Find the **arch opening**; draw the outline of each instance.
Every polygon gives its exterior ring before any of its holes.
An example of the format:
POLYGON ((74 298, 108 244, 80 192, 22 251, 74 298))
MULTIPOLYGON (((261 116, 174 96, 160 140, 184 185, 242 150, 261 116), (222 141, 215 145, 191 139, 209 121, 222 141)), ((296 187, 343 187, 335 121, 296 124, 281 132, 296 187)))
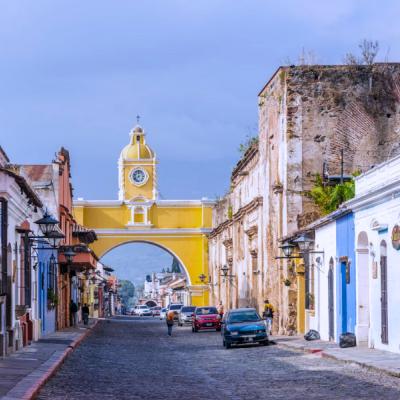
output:
POLYGON ((130 240, 132 241, 117 244, 106 250, 101 257, 100 262, 113 268, 115 274, 119 280, 122 287, 121 303, 123 312, 131 313, 133 306, 137 304, 145 304, 150 307, 157 306, 164 306, 172 302, 181 302, 185 304, 190 303, 190 296, 189 292, 190 278, 187 268, 176 254, 169 249, 157 243, 144 240, 130 240), (130 284, 126 282, 131 282, 134 287, 134 295, 125 293, 125 286, 130 284))

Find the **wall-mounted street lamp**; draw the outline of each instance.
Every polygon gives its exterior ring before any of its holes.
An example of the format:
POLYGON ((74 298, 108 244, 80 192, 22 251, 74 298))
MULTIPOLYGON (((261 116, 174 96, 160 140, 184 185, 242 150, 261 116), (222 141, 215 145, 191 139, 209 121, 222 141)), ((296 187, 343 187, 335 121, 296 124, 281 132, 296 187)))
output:
POLYGON ((59 221, 50 215, 46 211, 43 217, 36 221, 35 220, 35 224, 39 225, 39 227, 42 233, 45 237, 48 237, 49 233, 54 232, 57 228, 59 221))
POLYGON ((232 283, 232 279, 236 276, 233 274, 229 274, 229 271, 230 269, 226 264, 220 267, 221 275, 224 278, 229 278, 229 279, 232 283))
POLYGON ((72 249, 73 248, 69 247, 63 252, 65 258, 67 262, 67 264, 72 264, 73 260, 73 259, 76 254, 72 249))
POLYGON ((291 257, 292 254, 295 247, 292 243, 287 240, 284 242, 283 242, 281 246, 279 246, 282 250, 284 254, 285 257, 287 258, 291 257))
POLYGON ((314 242, 310 237, 303 233, 297 238, 292 242, 295 243, 296 243, 302 253, 309 252, 313 242, 314 242))
POLYGON ((206 275, 204 275, 203 273, 198 276, 198 277, 203 284, 205 283, 206 279, 206 275))

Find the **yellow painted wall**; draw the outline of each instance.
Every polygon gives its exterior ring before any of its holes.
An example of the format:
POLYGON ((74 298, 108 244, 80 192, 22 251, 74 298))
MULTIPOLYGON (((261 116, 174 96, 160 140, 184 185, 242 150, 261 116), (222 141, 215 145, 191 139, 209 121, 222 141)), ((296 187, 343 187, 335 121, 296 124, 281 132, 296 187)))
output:
MULTIPOLYGON (((149 213, 149 219, 155 228, 167 229, 190 228, 203 228, 211 227, 211 207, 204 207, 204 210, 200 207, 189 207, 185 208, 171 207, 158 207, 154 204, 149 213)), ((93 229, 124 229, 130 220, 131 216, 130 211, 126 205, 122 205, 119 207, 74 207, 74 215, 78 223, 82 224, 87 227, 93 229)))
POLYGON ((91 247, 99 258, 117 246, 133 242, 146 242, 160 246, 178 258, 187 272, 193 292, 191 296, 192 304, 197 305, 208 305, 208 288, 199 280, 199 275, 204 274, 208 278, 208 240, 205 234, 200 233, 187 234, 178 232, 165 234, 152 231, 153 228, 163 229, 196 228, 211 227, 211 207, 161 207, 153 206, 149 214, 149 220, 154 224, 152 228, 148 228, 148 233, 135 234, 135 229, 126 229, 131 216, 130 211, 126 205, 115 207, 107 207, 79 206, 74 208, 74 214, 77 222, 90 229, 113 229, 126 230, 126 234, 122 233, 97 234, 98 240, 93 243, 91 247))
POLYGON ((98 235, 98 240, 93 243, 91 247, 100 259, 106 253, 119 245, 135 242, 146 242, 158 245, 177 256, 187 270, 190 280, 190 285, 200 285, 201 283, 198 276, 202 274, 208 275, 208 264, 204 262, 203 255, 203 248, 204 244, 202 235, 174 236, 140 235, 133 235, 123 237, 119 236, 106 236, 98 235))
POLYGON ((200 207, 181 208, 177 208, 173 207, 168 208, 153 206, 150 212, 150 220, 154 227, 161 228, 202 228, 202 211, 200 207))
POLYGON ((140 196, 142 196, 148 199, 153 199, 153 178, 154 170, 153 166, 149 165, 143 165, 140 163, 136 163, 138 164, 132 166, 130 162, 130 166, 126 166, 124 169, 125 191, 125 199, 130 200, 140 196), (129 177, 131 170, 137 166, 139 166, 148 172, 149 178, 147 182, 143 186, 137 187, 130 181, 129 177))

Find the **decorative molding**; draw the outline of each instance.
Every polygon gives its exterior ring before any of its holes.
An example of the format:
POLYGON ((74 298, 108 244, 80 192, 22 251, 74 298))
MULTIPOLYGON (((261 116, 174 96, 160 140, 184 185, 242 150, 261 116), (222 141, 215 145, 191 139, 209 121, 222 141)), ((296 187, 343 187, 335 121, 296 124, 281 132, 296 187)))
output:
POLYGON ((148 234, 150 233, 154 235, 165 234, 206 234, 210 232, 210 229, 204 228, 186 228, 170 229, 150 228, 141 230, 117 229, 98 229, 88 228, 94 230, 97 235, 125 235, 148 234))
POLYGON ((245 232, 248 236, 251 241, 256 235, 257 237, 258 231, 258 227, 257 225, 253 225, 252 227, 245 231, 245 232))
POLYGON ((213 229, 209 235, 209 238, 215 237, 235 222, 243 218, 247 214, 259 207, 263 205, 263 198, 260 196, 255 198, 244 206, 239 209, 233 216, 232 219, 228 219, 223 222, 213 229))

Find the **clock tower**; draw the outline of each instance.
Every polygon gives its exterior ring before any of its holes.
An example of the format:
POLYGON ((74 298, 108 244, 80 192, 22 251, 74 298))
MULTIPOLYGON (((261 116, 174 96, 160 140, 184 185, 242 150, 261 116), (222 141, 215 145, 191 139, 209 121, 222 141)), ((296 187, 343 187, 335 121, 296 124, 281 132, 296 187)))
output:
POLYGON ((119 174, 119 200, 129 204, 146 203, 152 203, 157 199, 156 178, 156 165, 157 163, 155 154, 146 143, 145 132, 141 126, 137 125, 130 131, 130 142, 122 151, 118 162, 119 174))

